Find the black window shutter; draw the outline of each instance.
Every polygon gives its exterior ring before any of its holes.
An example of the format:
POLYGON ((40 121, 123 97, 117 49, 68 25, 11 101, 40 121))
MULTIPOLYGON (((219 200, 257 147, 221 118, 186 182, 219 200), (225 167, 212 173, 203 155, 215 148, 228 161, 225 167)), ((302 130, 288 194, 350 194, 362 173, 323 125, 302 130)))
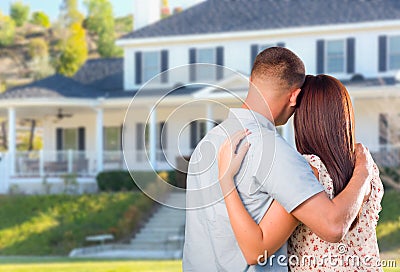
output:
POLYGON ((379 56, 378 69, 379 72, 383 72, 387 71, 387 36, 379 36, 378 40, 379 42, 378 51, 379 49, 378 56, 379 56))
POLYGON ((142 51, 141 53, 140 51, 135 53, 135 83, 138 85, 142 83, 142 51))
POLYGON ((78 130, 78 150, 80 151, 84 151, 85 149, 85 128, 83 127, 79 127, 78 130))
POLYGON ((166 72, 169 68, 169 54, 168 50, 162 50, 161 53, 161 72, 164 72, 166 73, 162 73, 161 78, 161 82, 163 83, 167 83, 168 81, 168 72, 166 72))
POLYGON ((197 133, 197 121, 192 121, 190 124, 190 145, 193 150, 196 147, 197 143, 198 136, 197 133))
POLYGON ((165 122, 161 122, 159 125, 159 131, 160 135, 159 140, 159 148, 160 150, 164 148, 165 150, 167 147, 167 126, 165 122))
MULTIPOLYGON (((190 64, 194 64, 196 63, 196 50, 195 48, 191 48, 190 50, 189 48, 189 62, 190 64)), ((191 65, 189 73, 190 73, 189 77, 191 82, 197 81, 196 80, 196 69, 195 65, 191 65)))
POLYGON ((56 150, 59 151, 63 150, 63 129, 61 128, 57 128, 56 131, 56 150))
POLYGON ((285 47, 285 43, 284 42, 280 42, 276 44, 278 45, 276 46, 281 47, 285 47))
POLYGON ((217 80, 219 80, 223 78, 223 67, 219 67, 224 65, 224 47, 217 47, 216 50, 216 64, 219 65, 216 70, 216 76, 217 80))
POLYGON ((351 74, 355 73, 355 38, 348 38, 347 41, 347 73, 351 74))
POLYGON ((259 49, 259 45, 255 44, 253 45, 251 45, 251 57, 250 64, 251 70, 253 66, 256 58, 258 54, 259 49))
POLYGON ((317 74, 321 74, 324 73, 324 55, 325 57, 324 46, 325 48, 324 40, 317 40, 317 64, 316 62, 317 68, 317 74))
POLYGON ((136 149, 139 150, 144 150, 144 132, 145 134, 144 128, 144 124, 142 123, 137 123, 136 126, 136 149))

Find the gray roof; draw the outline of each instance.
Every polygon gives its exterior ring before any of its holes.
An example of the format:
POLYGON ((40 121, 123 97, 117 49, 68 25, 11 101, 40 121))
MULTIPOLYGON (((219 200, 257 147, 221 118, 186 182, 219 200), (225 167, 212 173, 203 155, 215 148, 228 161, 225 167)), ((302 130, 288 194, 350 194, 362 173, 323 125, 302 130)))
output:
POLYGON ((100 59, 93 59, 86 61, 86 62, 73 77, 73 79, 85 85, 90 85, 96 88, 104 90, 123 90, 123 58, 102 58, 100 59))
POLYGON ((182 12, 123 36, 122 39, 185 35, 206 34, 223 32, 248 31, 271 29, 280 29, 292 27, 297 27, 327 25, 389 20, 400 19, 400 1, 396 0, 335 0, 329 1, 323 0, 213 0, 208 0, 182 12))
MULTIPOLYGON (((70 98, 93 99, 102 97, 105 98, 131 98, 138 94, 138 90, 124 91, 120 86, 123 82, 117 82, 116 88, 112 88, 111 83, 107 83, 107 78, 112 78, 107 76, 103 79, 99 77, 96 82, 103 82, 107 87, 106 89, 102 89, 95 85, 88 84, 86 85, 73 79, 64 76, 59 74, 54 75, 46 78, 26 85, 16 87, 9 89, 5 92, 0 94, 0 100, 13 99, 49 98, 70 98)), ((189 95, 204 87, 205 86, 195 84, 186 87, 182 87, 175 90, 168 94, 168 96, 185 95, 189 95)), ((165 89, 147 89, 140 93, 140 97, 158 95, 161 93, 165 93, 165 89)))
POLYGON ((60 98, 64 97, 75 98, 93 98, 101 96, 102 92, 90 86, 86 86, 70 78, 63 76, 59 74, 54 75, 46 78, 29 84, 12 88, 1 94, 0 95, 0 99, 9 99, 32 98, 60 98))

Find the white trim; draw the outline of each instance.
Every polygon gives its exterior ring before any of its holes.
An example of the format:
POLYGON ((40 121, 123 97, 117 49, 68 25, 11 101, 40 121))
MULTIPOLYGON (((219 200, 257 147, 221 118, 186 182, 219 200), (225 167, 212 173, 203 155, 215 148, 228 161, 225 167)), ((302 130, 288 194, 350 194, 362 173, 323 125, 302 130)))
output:
POLYGON ((97 168, 97 172, 99 172, 103 171, 104 162, 104 158, 103 151, 104 153, 103 146, 103 109, 101 108, 97 108, 96 111, 97 112, 96 117, 96 148, 97 168))
POLYGON ((180 35, 174 36, 158 37, 131 39, 121 39, 116 41, 116 45, 123 47, 127 46, 148 45, 155 45, 173 43, 204 42, 227 40, 231 41, 236 40, 258 39, 262 37, 272 38, 273 37, 287 37, 291 35, 296 36, 317 33, 329 34, 330 33, 339 33, 344 31, 348 32, 351 31, 370 32, 371 30, 382 29, 387 29, 398 30, 400 26, 400 20, 391 20, 387 21, 373 21, 360 23, 340 24, 335 24, 318 26, 300 27, 291 27, 283 29, 277 29, 249 31, 223 32, 208 34, 180 35))
POLYGON ((16 144, 16 112, 15 108, 9 106, 8 111, 8 148, 10 167, 10 175, 13 176, 15 175, 15 164, 16 144))

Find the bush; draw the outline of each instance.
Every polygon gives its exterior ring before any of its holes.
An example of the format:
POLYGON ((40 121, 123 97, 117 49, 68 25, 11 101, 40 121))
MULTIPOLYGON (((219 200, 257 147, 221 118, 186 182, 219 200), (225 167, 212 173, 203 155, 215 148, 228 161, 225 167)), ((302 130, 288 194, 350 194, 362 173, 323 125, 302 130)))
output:
POLYGON ((138 191, 142 188, 148 188, 153 184, 154 184, 157 178, 161 179, 161 180, 176 186, 175 171, 164 171, 157 173, 146 171, 138 171, 134 172, 131 177, 129 171, 116 170, 114 171, 107 171, 99 173, 96 178, 98 187, 100 191, 109 191, 113 192, 124 191, 138 191))
POLYGON ((12 44, 13 44, 15 35, 15 23, 9 16, 3 15, 0 11, 0 46, 8 46, 12 44))
POLYGON ((28 5, 25 5, 22 1, 18 1, 13 3, 12 2, 10 9, 10 15, 11 17, 15 22, 18 27, 22 26, 27 20, 29 16, 29 13, 30 9, 28 5))
POLYGON ((36 25, 41 26, 45 28, 49 28, 51 25, 49 17, 45 13, 41 11, 37 11, 32 14, 31 23, 36 25))
POLYGON ((48 55, 48 46, 46 42, 43 38, 35 38, 31 40, 29 44, 29 55, 31 59, 38 58, 46 58, 48 55))
POLYGON ((123 191, 138 191, 139 189, 133 181, 128 171, 117 170, 115 171, 108 171, 99 173, 96 178, 98 187, 100 191, 110 191, 114 192, 123 191))

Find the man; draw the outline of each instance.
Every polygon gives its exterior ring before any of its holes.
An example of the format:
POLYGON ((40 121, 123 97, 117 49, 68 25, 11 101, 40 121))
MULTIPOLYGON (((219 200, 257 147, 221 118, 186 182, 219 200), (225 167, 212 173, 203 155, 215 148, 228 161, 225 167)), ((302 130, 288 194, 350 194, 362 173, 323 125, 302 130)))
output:
MULTIPOLYGON (((229 134, 248 128, 253 133, 248 139, 253 148, 249 151, 235 180, 239 195, 247 210, 257 223, 265 216, 271 223, 264 228, 280 228, 279 219, 269 209, 274 198, 290 214, 302 222, 323 239, 330 242, 338 242, 347 231, 359 211, 369 183, 368 158, 365 151, 358 153, 354 174, 347 187, 332 201, 328 198, 309 165, 302 156, 285 142, 275 131, 274 123, 279 126, 285 124, 294 112, 296 101, 305 78, 304 64, 294 53, 284 48, 275 47, 264 50, 257 56, 252 70, 248 94, 242 109, 231 109, 226 120, 207 134, 195 149, 190 160, 187 184, 187 203, 186 226, 183 265, 183 271, 244 271, 248 264, 254 264, 254 256, 245 258, 239 248, 232 230, 220 187, 218 181, 218 173, 216 157, 219 147, 229 134)), ((271 258, 264 262, 265 266, 253 265, 250 270, 273 271, 288 271, 285 261, 271 258)), ((275 252, 275 256, 287 256, 285 240, 289 237, 270 237, 273 244, 268 246, 269 253, 275 252)))

